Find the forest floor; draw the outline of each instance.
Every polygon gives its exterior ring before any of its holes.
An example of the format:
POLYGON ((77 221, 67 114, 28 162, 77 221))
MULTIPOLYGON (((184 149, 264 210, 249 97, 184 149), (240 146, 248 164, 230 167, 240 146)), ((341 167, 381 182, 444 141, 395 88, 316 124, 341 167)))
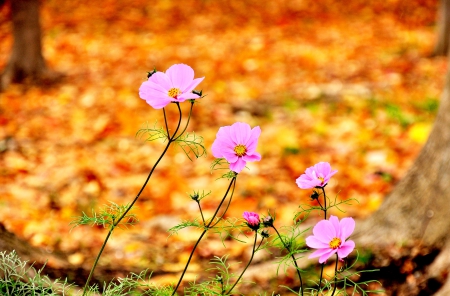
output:
MULTIPOLYGON (((262 128, 258 148, 263 160, 252 164, 240 175, 234 199, 226 217, 242 218, 242 211, 277 212, 277 225, 292 225, 297 205, 310 202, 310 192, 298 188, 294 181, 308 167, 325 160, 339 171, 327 187, 328 195, 345 199, 357 199, 359 203, 332 214, 362 219, 375 211, 388 193, 409 167, 426 140, 435 116, 447 66, 446 58, 430 58, 435 39, 436 0, 382 1, 283 0, 271 3, 257 0, 235 1, 184 0, 181 6, 178 1, 104 0, 100 6, 88 1, 42 1, 41 17, 44 56, 50 68, 63 73, 65 77, 61 83, 45 87, 13 85, 0 95, 0 221, 12 232, 49 252, 57 250, 69 254, 69 263, 89 270, 106 234, 105 228, 84 226, 71 229, 74 218, 112 202, 125 205, 133 200, 164 145, 134 136, 139 129, 163 120, 162 111, 153 109, 138 97, 138 88, 152 69, 163 71, 175 63, 186 63, 194 69, 196 77, 206 77, 199 86, 206 95, 195 107, 189 130, 203 137, 208 155, 191 162, 179 148, 172 148, 159 166, 133 212, 141 221, 135 226, 115 232, 100 262, 100 266, 121 270, 154 270, 153 282, 163 285, 177 280, 199 231, 188 229, 168 238, 167 230, 181 221, 198 218, 197 205, 187 195, 195 189, 213 192, 205 204, 205 214, 210 215, 227 186, 217 172, 210 173, 211 154, 210 148, 219 127, 242 121, 262 128)), ((252 245, 226 241, 226 249, 218 237, 212 236, 200 246, 186 278, 192 281, 212 256, 229 255, 232 262, 246 262, 252 245)), ((0 69, 5 68, 13 41, 8 4, 0 8, 0 69)), ((260 266, 246 278, 260 284, 263 289, 286 293, 278 284, 294 285, 295 274, 289 273, 277 282, 264 277, 260 266)), ((168 106, 169 125, 174 124, 177 113, 175 106, 168 106)), ((308 224, 313 226, 320 216, 311 216, 308 224)), ((260 258, 258 262, 270 262, 270 258, 260 258)), ((260 293, 253 285, 249 293, 260 293)), ((263 267, 273 271, 277 265, 263 267)))

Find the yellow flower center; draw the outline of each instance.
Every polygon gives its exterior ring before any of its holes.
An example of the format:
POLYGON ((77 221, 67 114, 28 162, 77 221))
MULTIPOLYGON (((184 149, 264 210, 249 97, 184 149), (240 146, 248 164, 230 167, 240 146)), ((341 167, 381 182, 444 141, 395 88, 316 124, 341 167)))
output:
POLYGON ((341 240, 338 238, 333 238, 330 242, 329 244, 330 248, 335 249, 339 248, 341 244, 341 240))
POLYGON ((176 98, 180 93, 181 95, 181 93, 180 89, 176 88, 171 88, 168 92, 168 96, 173 97, 171 98, 176 98))
POLYGON ((241 157, 242 156, 246 154, 247 150, 246 146, 245 146, 241 144, 237 145, 234 149, 234 150, 237 156, 241 157))
POLYGON ((322 177, 318 177, 319 181, 320 179, 322 183, 324 182, 324 178, 322 177))

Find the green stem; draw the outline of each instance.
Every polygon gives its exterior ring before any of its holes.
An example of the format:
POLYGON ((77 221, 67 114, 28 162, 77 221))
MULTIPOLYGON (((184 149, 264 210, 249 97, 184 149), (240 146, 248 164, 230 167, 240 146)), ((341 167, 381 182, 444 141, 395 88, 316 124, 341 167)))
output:
POLYGON ((337 278, 337 272, 339 257, 338 259, 338 255, 336 252, 336 257, 335 272, 335 279, 334 288, 331 296, 334 296, 335 290, 336 292, 337 282, 336 284, 337 278))
POLYGON ((290 254, 296 268, 297 273, 300 281, 300 285, 301 295, 303 296, 303 284, 301 275, 300 270, 297 264, 296 259, 294 255, 291 251, 290 247, 285 243, 277 229, 276 229, 274 225, 270 226, 275 230, 279 238, 283 245, 289 253, 290 254))
POLYGON ((253 259, 255 252, 257 237, 257 231, 255 231, 255 236, 254 241, 251 258, 250 259, 246 266, 234 284, 225 294, 227 294, 231 292, 238 283, 243 275, 246 271, 250 265, 253 259))
POLYGON ((103 251, 113 231, 115 226, 113 225, 112 225, 107 235, 99 252, 97 256, 93 266, 91 270, 85 285, 83 292, 83 296, 85 295, 87 291, 88 285, 93 275, 94 270, 96 266, 97 265, 103 251))
POLYGON ((168 138, 168 142, 165 148, 162 153, 159 157, 149 173, 146 180, 138 193, 132 202, 127 208, 120 216, 112 225, 98 254, 89 275, 84 288, 82 296, 86 295, 89 284, 99 260, 112 233, 115 228, 127 214, 131 209, 138 199, 147 185, 155 169, 166 153, 170 145, 174 141, 173 139, 179 128, 181 122, 182 116, 180 107, 178 102, 177 104, 179 112, 179 116, 178 125, 172 137, 169 137, 169 133, 166 116, 164 109, 163 108, 164 119, 165 119, 168 138))
MULTIPOLYGON (((236 181, 236 177, 237 176, 233 177, 229 185, 225 194, 215 212, 210 221, 201 234, 199 238, 193 248, 191 252, 185 267, 176 286, 171 295, 175 295, 176 292, 180 285, 189 265, 194 253, 196 249, 203 237, 210 228, 210 227, 216 216, 220 208, 227 197, 228 194, 232 185, 234 185, 233 188, 230 198, 232 198, 234 191, 236 181)), ((219 219, 220 220, 221 216, 219 219)))

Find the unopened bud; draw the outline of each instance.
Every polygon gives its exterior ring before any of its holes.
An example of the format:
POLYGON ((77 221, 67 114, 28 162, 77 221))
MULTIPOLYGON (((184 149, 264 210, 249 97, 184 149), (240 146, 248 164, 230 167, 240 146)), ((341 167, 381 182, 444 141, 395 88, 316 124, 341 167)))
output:
POLYGON ((263 223, 266 228, 267 227, 272 227, 273 225, 274 220, 270 215, 265 217, 264 216, 263 223))
POLYGON ((194 90, 191 92, 193 93, 201 97, 202 97, 202 90, 198 91, 194 90))
POLYGON ((320 196, 318 192, 316 191, 315 191, 310 195, 312 196, 310 196, 312 200, 317 200, 319 197, 320 196))
POLYGON ((147 72, 147 78, 149 78, 154 74, 157 72, 156 69, 152 70, 151 72, 147 72))
POLYGON ((199 194, 197 193, 193 193, 195 194, 190 195, 191 199, 195 201, 198 201, 199 199, 199 194))

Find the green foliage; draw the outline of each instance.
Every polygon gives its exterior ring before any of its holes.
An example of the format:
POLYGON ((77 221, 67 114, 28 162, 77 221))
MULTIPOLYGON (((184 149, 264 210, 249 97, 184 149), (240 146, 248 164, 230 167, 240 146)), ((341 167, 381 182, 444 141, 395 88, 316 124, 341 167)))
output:
MULTIPOLYGON (((297 212, 294 216, 294 221, 296 221, 296 223, 300 223, 306 220, 313 211, 321 211, 324 209, 320 206, 314 206, 307 204, 300 204, 299 207, 300 211, 297 212)), ((335 208, 339 211, 343 213, 345 213, 345 211, 339 206, 344 205, 352 205, 352 201, 353 202, 359 203, 357 199, 353 198, 352 198, 345 200, 338 200, 336 195, 333 201, 327 197, 328 202, 327 205, 326 209, 327 211, 333 208, 335 208)))
POLYGON ((177 225, 173 227, 168 230, 169 234, 169 236, 171 236, 175 234, 178 234, 179 231, 185 228, 189 227, 193 227, 202 228, 203 230, 203 225, 200 224, 196 218, 194 221, 184 221, 177 225))
POLYGON ((230 179, 236 176, 237 174, 233 171, 229 170, 229 165, 230 165, 226 159, 222 158, 216 158, 212 163, 210 167, 210 169, 211 173, 216 170, 227 170, 227 173, 224 174, 220 177, 217 179, 223 178, 230 179))
MULTIPOLYGON (((82 216, 78 217, 70 223, 75 227, 82 225, 89 225, 93 226, 97 225, 99 226, 108 227, 113 225, 116 226, 115 223, 117 222, 118 218, 122 216, 122 214, 126 212, 129 205, 119 205, 113 202, 110 202, 110 205, 107 205, 97 213, 92 210, 92 217, 88 216, 86 213, 82 212, 82 216)), ((123 226, 134 225, 139 221, 134 214, 126 214, 124 218, 119 225, 123 226)))
MULTIPOLYGON (((120 278, 115 281, 112 281, 107 284, 105 282, 104 286, 102 296, 136 296, 141 295, 164 296, 170 296, 173 292, 173 288, 170 286, 165 286, 161 287, 146 283, 150 280, 152 274, 145 270, 138 274, 132 273, 125 278, 120 278)), ((98 295, 99 291, 97 286, 90 286, 87 295, 98 295)))
POLYGON ((233 279, 235 276, 235 274, 231 273, 230 270, 231 265, 227 263, 228 255, 224 255, 226 256, 220 257, 215 256, 209 263, 215 266, 206 271, 212 271, 216 274, 208 280, 200 283, 191 283, 189 287, 185 290, 185 295, 195 296, 198 295, 237 295, 231 291, 227 292, 232 286, 234 284, 233 279))
POLYGON ((147 126, 144 128, 139 129, 137 133, 136 132, 136 137, 140 138, 141 140, 145 135, 145 140, 148 141, 152 141, 162 139, 164 139, 164 141, 168 139, 168 136, 166 132, 162 127, 158 127, 156 126, 157 122, 155 122, 153 126, 154 127, 149 127, 147 122, 147 126))
POLYGON ((3 296, 33 296, 44 295, 48 296, 59 295, 68 295, 67 291, 70 287, 66 281, 55 280, 53 281, 49 279, 47 275, 42 275, 43 267, 37 271, 32 265, 27 267, 27 263, 21 260, 13 250, 10 254, 5 251, 0 253, 0 294, 3 296))
MULTIPOLYGON (((382 293, 386 291, 380 290, 374 290, 368 289, 371 283, 376 283, 381 284, 375 280, 370 280, 362 282, 357 282, 357 280, 361 275, 362 273, 373 272, 378 270, 372 270, 356 271, 355 266, 359 261, 359 254, 357 250, 357 256, 353 262, 353 263, 348 266, 343 266, 342 268, 338 269, 335 276, 329 275, 329 278, 334 278, 330 280, 323 279, 321 285, 320 289, 314 288, 306 288, 305 291, 309 291, 307 295, 315 296, 313 295, 329 295, 326 293, 331 293, 336 287, 335 296, 342 295, 346 296, 355 295, 360 295, 365 296, 372 295, 369 293, 382 293)), ((288 287, 282 286, 292 292, 299 294, 288 287)), ((320 286, 315 282, 311 283, 315 286, 320 286)))
POLYGON ((183 134, 178 137, 174 139, 174 143, 178 144, 179 146, 190 160, 192 161, 191 155, 192 157, 192 155, 196 158, 198 158, 207 154, 205 147, 203 145, 203 137, 199 136, 193 132, 194 133, 189 133, 183 134))

